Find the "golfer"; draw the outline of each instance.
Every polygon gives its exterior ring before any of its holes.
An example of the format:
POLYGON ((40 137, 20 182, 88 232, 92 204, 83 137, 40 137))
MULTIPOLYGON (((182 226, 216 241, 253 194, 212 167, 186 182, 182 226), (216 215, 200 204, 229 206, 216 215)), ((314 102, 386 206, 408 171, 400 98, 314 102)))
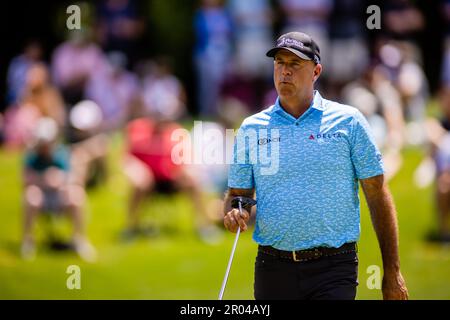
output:
POLYGON ((291 32, 281 36, 277 41, 276 46, 267 52, 267 57, 274 57, 274 82, 278 97, 274 105, 244 120, 238 132, 236 141, 242 135, 248 138, 244 144, 235 143, 235 159, 229 170, 228 190, 225 203, 224 225, 229 231, 246 230, 250 212, 244 208, 242 217, 237 209, 231 209, 231 198, 238 196, 257 197, 256 223, 253 238, 259 245, 255 264, 254 299, 356 299, 358 263, 356 243, 360 235, 360 208, 358 192, 358 181, 364 191, 380 246, 384 270, 382 289, 383 299, 407 299, 408 295, 404 280, 400 271, 396 210, 390 193, 384 179, 382 157, 375 144, 367 121, 357 109, 325 99, 313 88, 322 71, 319 48, 310 36, 299 32, 291 32), (277 161, 276 170, 264 170, 268 162, 255 157, 263 147, 271 151, 270 161, 277 161), (249 132, 257 132, 258 139, 251 139, 249 132))

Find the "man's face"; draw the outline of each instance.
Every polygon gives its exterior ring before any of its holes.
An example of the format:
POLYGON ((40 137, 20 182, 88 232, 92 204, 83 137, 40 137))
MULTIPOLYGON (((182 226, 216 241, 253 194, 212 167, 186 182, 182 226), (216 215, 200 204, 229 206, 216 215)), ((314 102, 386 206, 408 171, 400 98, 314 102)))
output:
POLYGON ((301 59, 296 55, 287 50, 280 49, 276 54, 274 60, 274 79, 275 87, 279 96, 283 98, 288 99, 296 96, 301 97, 312 92, 314 83, 320 74, 321 69, 321 65, 315 65, 314 61, 301 59))

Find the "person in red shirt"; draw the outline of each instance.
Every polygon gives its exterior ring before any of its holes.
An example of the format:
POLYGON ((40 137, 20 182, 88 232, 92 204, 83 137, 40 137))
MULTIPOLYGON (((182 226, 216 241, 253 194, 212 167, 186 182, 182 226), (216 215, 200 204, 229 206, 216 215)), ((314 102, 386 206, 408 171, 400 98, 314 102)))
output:
POLYGON ((172 149, 178 141, 172 141, 171 137, 174 130, 183 128, 175 121, 163 120, 157 121, 146 117, 132 120, 126 128, 128 147, 125 163, 125 174, 130 182, 132 190, 129 204, 128 225, 125 235, 129 238, 135 236, 143 231, 140 225, 140 212, 139 207, 146 196, 155 191, 170 193, 181 191, 187 193, 190 199, 192 199, 196 214, 196 227, 202 240, 209 242, 217 242, 219 233, 217 228, 209 221, 199 182, 186 165, 173 163, 171 155, 172 149))

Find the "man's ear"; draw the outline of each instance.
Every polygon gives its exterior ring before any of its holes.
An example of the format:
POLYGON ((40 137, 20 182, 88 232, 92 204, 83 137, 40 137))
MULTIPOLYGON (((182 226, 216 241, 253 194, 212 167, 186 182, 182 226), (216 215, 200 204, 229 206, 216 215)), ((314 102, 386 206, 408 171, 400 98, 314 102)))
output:
POLYGON ((313 82, 316 82, 317 80, 321 74, 322 70, 322 65, 320 64, 316 64, 313 73, 313 82))

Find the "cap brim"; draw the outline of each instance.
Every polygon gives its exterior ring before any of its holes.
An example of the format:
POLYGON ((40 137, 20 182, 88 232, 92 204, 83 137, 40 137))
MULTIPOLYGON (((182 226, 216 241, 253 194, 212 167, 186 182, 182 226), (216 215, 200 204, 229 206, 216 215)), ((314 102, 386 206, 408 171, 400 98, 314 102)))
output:
POLYGON ((293 53, 302 59, 307 60, 314 60, 312 59, 303 53, 297 50, 291 48, 281 47, 276 47, 274 48, 273 48, 266 53, 266 56, 271 57, 275 57, 276 53, 280 50, 285 50, 289 51, 293 53))

